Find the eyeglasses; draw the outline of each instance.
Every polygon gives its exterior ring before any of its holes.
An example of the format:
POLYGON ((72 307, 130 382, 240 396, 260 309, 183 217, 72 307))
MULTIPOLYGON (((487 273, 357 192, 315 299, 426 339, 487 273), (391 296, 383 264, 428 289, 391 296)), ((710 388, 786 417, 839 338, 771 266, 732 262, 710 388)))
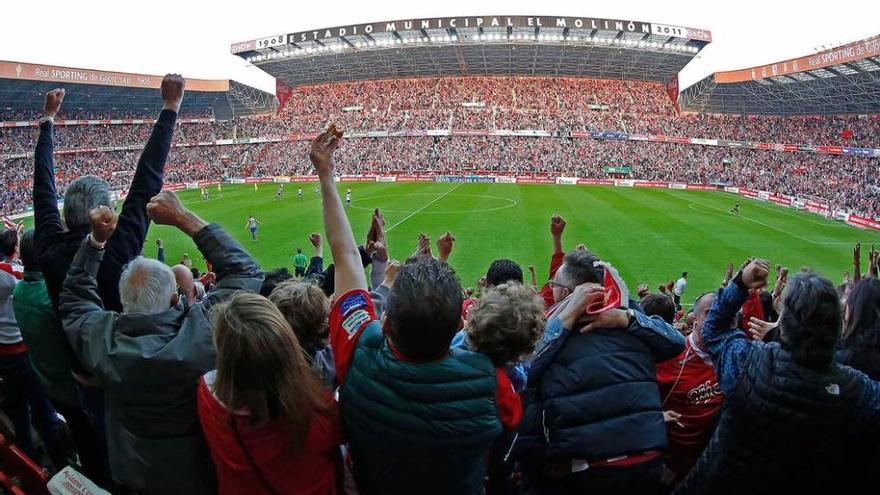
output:
POLYGON ((572 288, 566 285, 558 283, 552 280, 550 280, 549 282, 548 280, 548 285, 552 288, 557 288, 566 289, 572 292, 574 292, 572 288))

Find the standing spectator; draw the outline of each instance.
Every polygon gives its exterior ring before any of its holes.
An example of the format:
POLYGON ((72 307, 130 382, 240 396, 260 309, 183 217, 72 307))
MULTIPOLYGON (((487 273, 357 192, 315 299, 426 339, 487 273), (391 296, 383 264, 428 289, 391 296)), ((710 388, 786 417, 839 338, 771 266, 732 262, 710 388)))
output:
POLYGON ((846 308, 845 315, 846 323, 841 342, 840 349, 836 355, 836 361, 862 371, 874 380, 880 380, 880 279, 870 277, 861 280, 853 286, 846 300, 846 308))
POLYGON ((211 307, 239 291, 257 292, 262 284, 263 275, 256 263, 231 236, 216 224, 209 225, 184 207, 174 193, 166 191, 154 197, 147 206, 149 216, 156 224, 172 225, 191 237, 217 273, 217 286, 203 302, 190 305, 179 303, 174 274, 169 266, 140 256, 126 267, 119 284, 124 313, 105 310, 98 295, 96 275, 117 221, 116 213, 106 207, 96 208, 91 215, 92 231, 78 251, 63 287, 60 311, 68 337, 82 363, 105 384, 107 436, 111 473, 114 480, 140 493, 155 494, 216 494, 213 469, 207 447, 198 425, 196 406, 196 390, 199 378, 215 367, 215 354, 208 315, 211 307))
POLYGON ((661 455, 667 444, 666 432, 656 380, 655 362, 672 358, 684 348, 684 336, 658 317, 650 318, 627 307, 628 293, 621 293, 622 308, 606 311, 584 320, 587 305, 604 300, 603 271, 597 257, 590 252, 576 250, 566 255, 553 280, 554 300, 562 290, 569 294, 552 309, 542 342, 534 355, 528 375, 528 401, 520 429, 512 450, 521 463, 526 494, 620 493, 648 493, 659 490, 663 465, 661 455))
POLYGON ((331 310, 329 328, 339 382, 341 411, 350 442, 354 478, 361 494, 446 493, 481 493, 486 459, 490 447, 505 429, 514 430, 521 414, 520 403, 507 377, 483 354, 450 348, 450 343, 460 324, 462 298, 460 285, 447 265, 432 258, 417 258, 401 266, 390 293, 385 320, 378 320, 367 287, 363 262, 335 185, 333 155, 342 134, 331 129, 315 138, 310 155, 320 178, 325 228, 335 264, 335 291, 338 296, 331 310))
POLYGON ((330 311, 330 301, 320 288, 311 283, 288 280, 277 285, 268 297, 271 302, 276 305, 293 330, 316 375, 330 391, 336 387, 336 378, 332 350, 329 344, 328 319, 330 311))
POLYGON ((681 310, 681 299, 684 293, 687 289, 687 280, 688 272, 683 272, 681 276, 675 283, 672 289, 673 299, 675 304, 675 308, 676 312, 681 310))
MULTIPOLYGON (((63 222, 58 210, 53 153, 53 118, 60 108, 65 94, 63 88, 49 91, 40 124, 40 136, 36 145, 33 193, 34 204, 35 240, 51 298, 57 307, 61 287, 73 257, 89 230, 89 210, 101 205, 111 205, 110 186, 106 181, 92 175, 84 175, 69 185, 65 196, 63 222)), ((144 148, 119 216, 119 228, 107 246, 106 259, 98 271, 99 296, 108 310, 119 311, 121 307, 118 292, 118 282, 122 267, 141 253, 149 224, 145 208, 148 201, 161 190, 164 170, 172 140, 175 123, 184 94, 185 82, 181 76, 171 74, 162 79, 161 92, 164 107, 144 148)))
POLYGON ((765 288, 770 267, 766 260, 754 260, 741 270, 716 299, 702 329, 702 339, 712 359, 726 403, 711 441, 691 472, 676 490, 677 494, 705 493, 722 494, 762 493, 833 493, 852 485, 870 474, 855 468, 862 466, 855 457, 863 451, 861 445, 876 445, 880 423, 880 384, 851 368, 834 363, 834 350, 841 327, 842 316, 838 297, 832 283, 811 272, 802 272, 793 278, 784 296, 780 322, 782 344, 750 341, 744 332, 734 326, 734 318, 748 296, 749 290, 765 288))
MULTIPOLYGON (((217 473, 219 495, 300 493, 335 494, 336 471, 341 461, 339 446, 342 442, 342 431, 331 392, 323 387, 311 370, 295 334, 284 317, 270 301, 259 295, 240 293, 215 309, 212 317, 217 354, 217 369, 204 375, 199 383, 198 396, 199 416, 217 473)), ((323 296, 320 289, 312 288, 323 296)))
POLYGON ((676 358, 657 364, 657 380, 661 395, 669 442, 669 447, 665 455, 666 466, 673 473, 672 484, 678 483, 689 472, 705 448, 714 430, 724 397, 720 389, 711 358, 705 348, 701 336, 701 328, 716 297, 716 293, 707 293, 695 302, 693 331, 687 337, 684 351, 676 358))
MULTIPOLYGON (((15 316, 35 372, 55 409, 63 416, 73 436, 83 473, 95 482, 101 482, 106 475, 100 438, 94 430, 81 404, 72 372, 76 358, 65 338, 61 323, 53 306, 39 264, 39 257, 34 244, 34 229, 25 232, 20 241, 20 258, 23 264, 23 280, 16 285, 13 294, 13 305, 15 316)), ((40 409, 34 408, 32 413, 40 409)))
POLYGON ((31 425, 35 427, 46 446, 55 469, 62 469, 67 463, 63 424, 50 403, 32 367, 13 308, 13 293, 23 276, 22 266, 18 263, 19 243, 18 232, 12 228, 0 232, 0 381, 3 385, 3 409, 13 424, 16 442, 29 456, 36 458, 37 452, 31 438, 31 425))

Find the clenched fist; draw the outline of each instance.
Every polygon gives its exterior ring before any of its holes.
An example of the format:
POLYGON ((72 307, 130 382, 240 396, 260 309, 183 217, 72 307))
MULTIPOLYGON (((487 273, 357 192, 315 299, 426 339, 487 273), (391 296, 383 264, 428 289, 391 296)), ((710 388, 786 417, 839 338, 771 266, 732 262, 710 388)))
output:
POLYGON ((105 243, 111 237, 115 230, 118 222, 118 217, 115 211, 106 206, 99 206, 89 211, 91 226, 91 235, 93 240, 99 243, 105 243))
POLYGON ((753 259, 742 271, 742 280, 744 285, 749 289, 759 289, 765 287, 767 284, 767 280, 770 270, 770 266, 768 260, 758 259, 753 259))
POLYGON ((184 207, 175 193, 171 191, 162 191, 151 199, 146 208, 147 214, 151 220, 157 224, 174 226, 191 236, 194 235, 207 225, 206 223, 184 207))
POLYGON ((564 218, 556 214, 551 217, 551 226, 550 224, 551 236, 558 237, 562 235, 566 226, 566 222, 564 218))
POLYGON ((43 117, 54 117, 59 110, 63 101, 65 94, 65 90, 60 88, 58 89, 53 89, 46 94, 46 99, 43 112, 43 117))
POLYGON ((447 231, 445 234, 438 238, 436 242, 437 247, 439 255, 438 257, 440 261, 446 262, 452 251, 454 246, 455 238, 452 233, 447 231))
POLYGON ((161 96, 164 103, 164 108, 179 112, 184 95, 186 83, 185 79, 179 74, 167 74, 163 79, 161 83, 161 96))

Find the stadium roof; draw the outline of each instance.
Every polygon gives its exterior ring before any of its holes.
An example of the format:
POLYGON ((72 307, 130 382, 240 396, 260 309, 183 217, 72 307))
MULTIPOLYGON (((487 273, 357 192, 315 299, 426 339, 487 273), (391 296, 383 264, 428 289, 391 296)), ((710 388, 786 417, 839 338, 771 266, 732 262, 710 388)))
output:
POLYGON ((747 69, 715 73, 686 89, 681 95, 680 103, 684 110, 707 113, 798 115, 843 114, 864 114, 880 112, 880 35, 799 58, 747 69))
MULTIPOLYGON (((25 108, 41 109, 44 102, 46 92, 57 87, 66 88, 65 108, 69 110, 101 111, 160 110, 162 105, 156 90, 160 87, 162 76, 112 72, 5 61, 0 61, 0 108, 20 109, 25 108)), ((181 109, 197 112, 210 111, 218 118, 227 119, 235 116, 269 112, 275 107, 276 101, 273 95, 231 80, 205 80, 188 78, 185 98, 181 109)))
POLYGON ((533 16, 471 16, 401 20, 325 28, 296 33, 279 33, 269 37, 232 44, 230 51, 262 69, 290 87, 323 83, 376 79, 480 75, 509 76, 549 76, 644 80, 666 82, 674 76, 711 41, 711 33, 706 30, 637 21, 590 18, 533 16))

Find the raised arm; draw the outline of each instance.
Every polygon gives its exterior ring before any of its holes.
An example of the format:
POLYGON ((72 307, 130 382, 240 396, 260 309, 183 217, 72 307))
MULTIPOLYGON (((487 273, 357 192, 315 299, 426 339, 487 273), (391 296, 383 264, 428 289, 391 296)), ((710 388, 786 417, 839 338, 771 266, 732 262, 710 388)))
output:
POLYGON ((99 367, 107 347, 117 314, 111 311, 105 311, 98 290, 96 275, 103 258, 105 244, 116 228, 118 218, 113 210, 105 206, 92 209, 90 215, 92 226, 91 233, 82 243, 74 258, 61 290, 59 310, 65 332, 76 354, 87 369, 94 371, 99 367))
POLYGON ((701 339, 712 358, 718 379, 723 392, 728 393, 733 389, 750 351, 755 344, 751 343, 745 332, 734 325, 735 315, 742 307, 748 296, 750 289, 759 289, 766 286, 770 267, 768 261, 757 259, 747 264, 717 297, 702 328, 701 339))
POLYGON ((61 233, 64 229, 59 211, 54 168, 54 152, 53 119, 60 108, 65 95, 65 89, 54 89, 47 93, 43 111, 40 121, 40 132, 34 154, 33 197, 35 236, 36 248, 41 252, 47 247, 45 243, 55 235, 61 233))
MULTIPOLYGON (((551 217, 550 230, 553 243, 553 252, 551 258, 549 269, 548 280, 552 280, 563 263, 564 253, 562 242, 562 238, 566 225, 564 218, 556 214, 551 217)), ((549 283, 545 283, 540 290, 541 297, 544 299, 546 308, 552 306, 554 302, 552 288, 549 283)))
POLYGON ((321 234, 313 233, 308 237, 315 250, 314 255, 310 260, 309 264, 306 271, 305 277, 308 277, 319 274, 324 271, 323 264, 323 247, 321 234))
POLYGON ((204 305, 208 307, 228 297, 237 290, 258 293, 264 279, 264 275, 255 260, 246 252, 242 246, 217 224, 209 224, 184 207, 175 193, 170 191, 163 191, 151 199, 146 208, 149 218, 158 224, 174 226, 193 239, 216 275, 217 281, 215 288, 207 296, 204 305))
POLYGON ((310 158, 320 179, 323 216, 325 231, 335 266, 335 292, 340 295, 355 289, 367 289, 367 283, 361 257, 348 219, 334 183, 334 165, 333 154, 338 146, 342 133, 337 131, 332 127, 317 136, 311 145, 310 158))
POLYGON ((118 227, 112 238, 108 241, 105 257, 98 274, 100 293, 109 309, 122 310, 118 292, 118 281, 123 267, 140 254, 148 231, 150 220, 146 213, 146 206, 152 197, 159 193, 163 184, 165 166, 172 142, 174 127, 184 94, 185 80, 178 74, 169 74, 164 77, 161 84, 161 95, 164 106, 140 157, 130 186, 120 214, 118 227))

